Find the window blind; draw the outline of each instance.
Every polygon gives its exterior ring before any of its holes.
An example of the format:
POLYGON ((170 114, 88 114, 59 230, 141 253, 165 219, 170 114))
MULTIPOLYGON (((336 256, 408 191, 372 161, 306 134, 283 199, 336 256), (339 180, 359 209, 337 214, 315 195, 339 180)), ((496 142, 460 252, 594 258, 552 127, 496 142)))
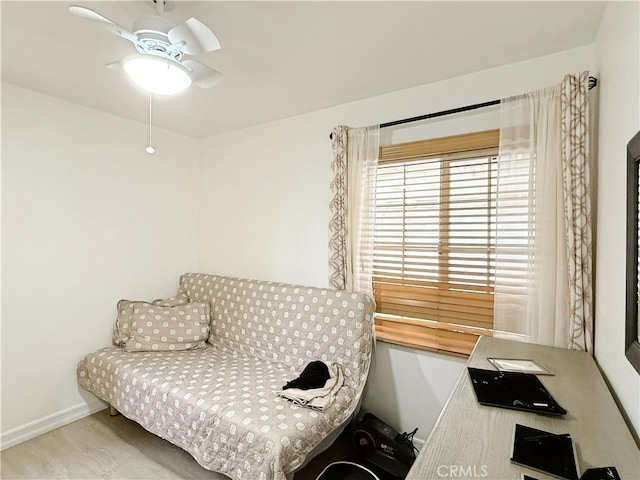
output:
POLYGON ((499 130, 380 147, 376 185, 374 259, 374 293, 377 305, 376 332, 379 339, 393 343, 462 355, 470 353, 479 335, 491 335, 493 326, 493 300, 495 277, 496 211, 497 157, 499 130))

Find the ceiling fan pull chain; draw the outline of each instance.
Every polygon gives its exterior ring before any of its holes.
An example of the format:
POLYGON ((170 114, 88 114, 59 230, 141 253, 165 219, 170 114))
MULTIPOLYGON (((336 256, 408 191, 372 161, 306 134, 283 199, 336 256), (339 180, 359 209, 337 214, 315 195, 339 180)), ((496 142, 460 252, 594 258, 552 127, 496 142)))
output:
POLYGON ((155 153, 155 149, 152 145, 152 112, 153 98, 153 94, 150 90, 149 95, 149 141, 147 149, 146 147, 146 152, 150 154, 151 154, 155 153))

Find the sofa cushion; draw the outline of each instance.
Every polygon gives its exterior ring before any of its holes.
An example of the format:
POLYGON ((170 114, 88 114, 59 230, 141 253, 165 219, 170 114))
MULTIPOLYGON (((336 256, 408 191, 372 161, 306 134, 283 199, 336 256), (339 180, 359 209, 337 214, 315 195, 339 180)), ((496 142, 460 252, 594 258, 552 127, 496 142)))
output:
POLYGON ((130 316, 130 336, 124 346, 125 351, 166 351, 205 348, 209 333, 209 308, 207 303, 191 303, 183 305, 171 306, 154 305, 143 302, 132 302, 132 312, 130 316))
POLYGON ((131 318, 135 305, 142 304, 149 305, 170 306, 183 305, 189 302, 188 296, 181 291, 177 296, 165 299, 158 299, 151 302, 124 300, 119 300, 117 307, 118 315, 114 327, 112 336, 114 345, 120 346, 124 346, 129 339, 130 335, 130 326, 131 318))

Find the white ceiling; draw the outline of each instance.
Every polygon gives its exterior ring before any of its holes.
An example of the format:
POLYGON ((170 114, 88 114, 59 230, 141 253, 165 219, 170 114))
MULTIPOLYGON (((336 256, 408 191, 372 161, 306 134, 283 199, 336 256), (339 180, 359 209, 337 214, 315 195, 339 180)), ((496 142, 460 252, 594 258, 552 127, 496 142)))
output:
MULTIPOLYGON (((221 84, 204 91, 195 86, 174 97, 155 97, 154 125, 198 138, 287 117, 593 43, 606 5, 598 1, 514 2, 454 1, 359 1, 345 2, 195 1, 177 0, 165 15, 177 23, 193 15, 211 28, 220 40, 223 49, 193 58, 224 73, 221 84)), ((149 96, 132 85, 122 73, 104 67, 134 51, 133 44, 69 13, 68 5, 84 5, 128 29, 139 15, 154 13, 152 1, 1 1, 2 81, 14 84, 125 118, 147 122, 149 96)))

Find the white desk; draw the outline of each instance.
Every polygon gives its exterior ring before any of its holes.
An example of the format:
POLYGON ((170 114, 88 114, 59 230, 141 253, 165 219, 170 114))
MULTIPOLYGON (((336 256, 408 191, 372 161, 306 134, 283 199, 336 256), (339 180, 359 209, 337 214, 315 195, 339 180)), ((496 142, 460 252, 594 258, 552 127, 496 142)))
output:
POLYGON ((408 475, 409 480, 430 480, 471 478, 493 480, 520 480, 523 472, 541 480, 554 479, 546 474, 510 463, 514 429, 516 423, 555 433, 570 433, 576 448, 580 475, 589 467, 615 466, 623 480, 640 480, 640 452, 591 355, 587 353, 485 337, 481 337, 468 362, 468 366, 487 369, 494 369, 486 357, 532 359, 554 372, 555 376, 538 376, 542 382, 559 404, 569 412, 565 416, 555 417, 479 405, 465 367, 435 426, 408 475))

